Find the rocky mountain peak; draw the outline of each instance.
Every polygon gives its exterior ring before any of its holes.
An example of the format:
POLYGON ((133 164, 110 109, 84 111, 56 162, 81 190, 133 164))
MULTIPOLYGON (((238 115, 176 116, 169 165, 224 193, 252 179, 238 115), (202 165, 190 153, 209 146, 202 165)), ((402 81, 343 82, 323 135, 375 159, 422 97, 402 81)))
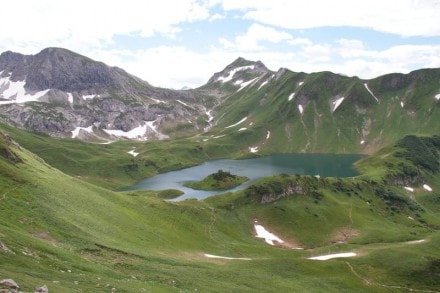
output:
POLYGON ((251 61, 240 57, 227 66, 221 71, 216 73, 209 79, 208 83, 212 83, 219 82, 223 83, 242 78, 244 74, 261 75, 271 71, 260 61, 251 61))
POLYGON ((68 50, 60 48, 47 48, 35 55, 24 55, 8 51, 0 55, 0 71, 3 71, 3 76, 8 73, 13 81, 26 81, 25 89, 31 91, 39 91, 49 89, 54 89, 66 92, 78 92, 90 90, 99 91, 110 88, 117 88, 123 85, 125 79, 129 78, 127 73, 121 69, 114 67, 110 67, 101 62, 98 62, 86 57, 68 50))

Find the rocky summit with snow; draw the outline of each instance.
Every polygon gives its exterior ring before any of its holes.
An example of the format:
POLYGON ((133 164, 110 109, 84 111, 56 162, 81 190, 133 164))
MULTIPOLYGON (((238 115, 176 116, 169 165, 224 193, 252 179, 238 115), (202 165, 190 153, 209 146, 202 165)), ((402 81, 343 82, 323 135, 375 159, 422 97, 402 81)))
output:
POLYGON ((194 97, 190 92, 159 89, 117 67, 110 67, 103 63, 95 61, 70 51, 58 48, 48 48, 35 55, 24 55, 8 51, 0 54, 0 104, 3 121, 22 128, 55 136, 89 139, 113 139, 124 138, 135 139, 164 138, 168 136, 157 131, 157 127, 167 121, 177 122, 189 120, 201 111, 195 107, 189 107, 184 105, 193 103, 194 97))
POLYGON ((406 74, 393 73, 368 80, 326 72, 309 73, 295 72, 285 68, 272 72, 260 61, 250 61, 240 57, 212 76, 205 85, 195 89, 179 90, 157 88, 117 67, 111 67, 65 49, 57 48, 47 48, 35 55, 24 55, 8 51, 0 54, 0 102, 1 120, 14 126, 53 136, 98 141, 112 141, 120 139, 144 140, 173 138, 198 134, 203 136, 203 141, 223 137, 233 137, 238 130, 242 136, 253 137, 244 148, 256 153, 268 144, 284 145, 279 151, 318 152, 322 151, 353 152, 369 152, 387 143, 389 138, 419 132, 422 126, 429 133, 439 133, 438 125, 440 101, 440 69, 422 69, 406 74), (269 141, 265 137, 268 132, 274 134, 269 141))

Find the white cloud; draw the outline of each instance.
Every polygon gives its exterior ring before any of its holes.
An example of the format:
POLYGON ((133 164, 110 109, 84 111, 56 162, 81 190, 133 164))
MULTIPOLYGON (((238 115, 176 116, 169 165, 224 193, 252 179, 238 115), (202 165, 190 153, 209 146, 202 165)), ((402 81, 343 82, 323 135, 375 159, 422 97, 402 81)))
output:
POLYGON ((295 46, 309 46, 313 44, 311 40, 306 38, 295 38, 293 39, 288 41, 288 44, 295 46))
POLYGON ((180 30, 179 24, 186 22, 209 19, 209 11, 194 0, 184 0, 174 1, 170 0, 152 1, 129 0, 119 1, 109 1, 99 0, 93 1, 83 0, 71 1, 41 0, 37 1, 29 0, 15 0, 2 3, 2 18, 3 28, 0 32, 0 45, 7 47, 24 47, 33 44, 60 45, 74 49, 87 47, 95 48, 112 42, 112 38, 116 35, 124 35, 128 34, 146 37, 156 34, 173 35, 180 30))
POLYGON ((2 2, 2 18, 3 28, 0 32, 0 51, 10 50, 32 55, 49 46, 64 47, 113 66, 118 66, 156 86, 179 88, 186 86, 196 87, 205 83, 213 73, 221 70, 239 56, 252 60, 260 60, 273 70, 283 66, 295 71, 315 72, 325 70, 368 78, 391 72, 405 72, 424 67, 440 67, 440 45, 437 38, 420 38, 417 45, 408 44, 412 39, 394 40, 388 48, 380 49, 372 42, 360 35, 358 39, 344 38, 322 42, 304 32, 299 37, 288 29, 316 28, 323 26, 343 26, 369 28, 383 32, 388 32, 404 36, 440 36, 440 0, 410 1, 373 0, 369 1, 335 0, 284 1, 278 0, 161 0, 157 1, 127 0, 123 2, 114 0, 76 1, 38 0, 15 0, 2 2), (209 38, 202 38, 190 44, 184 37, 197 25, 205 25, 211 29, 209 38), (115 36, 130 36, 130 43, 117 45, 115 36), (158 35, 168 37, 166 46, 156 43, 162 39, 153 37, 158 35), (188 26, 187 23, 205 21, 188 26), (225 26, 220 28, 216 24, 225 26))
POLYGON ((276 0, 267 1, 255 0, 223 0, 219 2, 226 11, 233 10, 243 11, 245 17, 262 23, 290 29, 302 29, 329 26, 346 26, 368 28, 378 31, 396 34, 402 36, 440 36, 440 2, 436 0, 425 0, 421 1, 407 0, 394 1, 390 0, 372 0, 368 1, 336 0, 331 1, 325 0, 292 1, 276 0))
POLYGON ((220 13, 216 13, 212 15, 209 19, 209 21, 213 21, 223 19, 227 17, 224 15, 218 14, 220 13))
POLYGON ((224 46, 229 49, 233 49, 249 51, 254 50, 260 50, 264 49, 260 42, 280 43, 278 42, 287 41, 293 39, 292 35, 288 33, 283 31, 279 31, 271 27, 265 26, 255 23, 250 26, 245 34, 238 35, 233 42, 223 38, 220 39, 220 43, 224 46))

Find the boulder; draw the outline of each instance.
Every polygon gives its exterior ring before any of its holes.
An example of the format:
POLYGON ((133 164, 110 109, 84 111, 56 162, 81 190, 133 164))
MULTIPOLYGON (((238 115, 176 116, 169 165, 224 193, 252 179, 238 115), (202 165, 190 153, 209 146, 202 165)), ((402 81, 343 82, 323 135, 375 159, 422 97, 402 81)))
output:
POLYGON ((2 279, 4 280, 0 280, 0 286, 3 286, 8 287, 12 289, 18 289, 19 287, 18 285, 14 280, 10 279, 2 279))
POLYGON ((48 293, 49 291, 48 287, 45 285, 43 285, 43 286, 35 288, 34 291, 34 293, 48 293))

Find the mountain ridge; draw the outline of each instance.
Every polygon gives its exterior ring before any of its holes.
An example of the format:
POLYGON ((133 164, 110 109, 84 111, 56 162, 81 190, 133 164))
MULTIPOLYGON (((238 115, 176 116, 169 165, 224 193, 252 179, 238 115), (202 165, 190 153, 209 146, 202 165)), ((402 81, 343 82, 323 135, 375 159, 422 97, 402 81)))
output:
MULTIPOLYGON (((402 115, 410 117, 421 116, 416 121, 408 122, 409 126, 404 134, 417 133, 419 125, 430 126, 438 115, 440 88, 440 69, 419 69, 407 74, 392 73, 371 79, 363 79, 336 74, 328 71, 312 73, 296 72, 283 68, 274 71, 270 70, 260 61, 252 61, 239 57, 220 71, 213 74, 206 84, 191 90, 174 90, 157 88, 117 67, 111 67, 65 49, 48 48, 35 55, 24 55, 8 51, 0 55, 0 104, 3 114, 0 118, 7 123, 29 130, 60 137, 70 137, 101 142, 128 139, 148 140, 201 135, 206 137, 222 135, 235 129, 222 129, 233 124, 252 113, 255 126, 269 125, 263 134, 254 132, 252 141, 256 142, 256 135, 265 135, 269 131, 274 134, 283 132, 286 139, 276 142, 292 144, 291 136, 301 138, 291 147, 277 148, 271 151, 319 152, 333 144, 342 145, 350 139, 350 147, 337 147, 337 152, 368 152, 363 145, 366 141, 373 151, 389 143, 388 134, 380 135, 385 125, 395 126, 400 114, 395 105, 400 106, 402 115), (333 133, 338 138, 330 140, 326 133, 333 133), (366 138, 374 135, 377 142, 366 138), (354 146, 355 135, 358 146, 354 146), (284 129, 274 130, 281 125, 284 129), (15 87, 18 92, 10 92, 15 87), (19 97, 22 102, 15 102, 19 97)), ((433 133, 439 128, 435 125, 428 133, 433 133)), ((254 127, 244 127, 247 131, 254 127)))

